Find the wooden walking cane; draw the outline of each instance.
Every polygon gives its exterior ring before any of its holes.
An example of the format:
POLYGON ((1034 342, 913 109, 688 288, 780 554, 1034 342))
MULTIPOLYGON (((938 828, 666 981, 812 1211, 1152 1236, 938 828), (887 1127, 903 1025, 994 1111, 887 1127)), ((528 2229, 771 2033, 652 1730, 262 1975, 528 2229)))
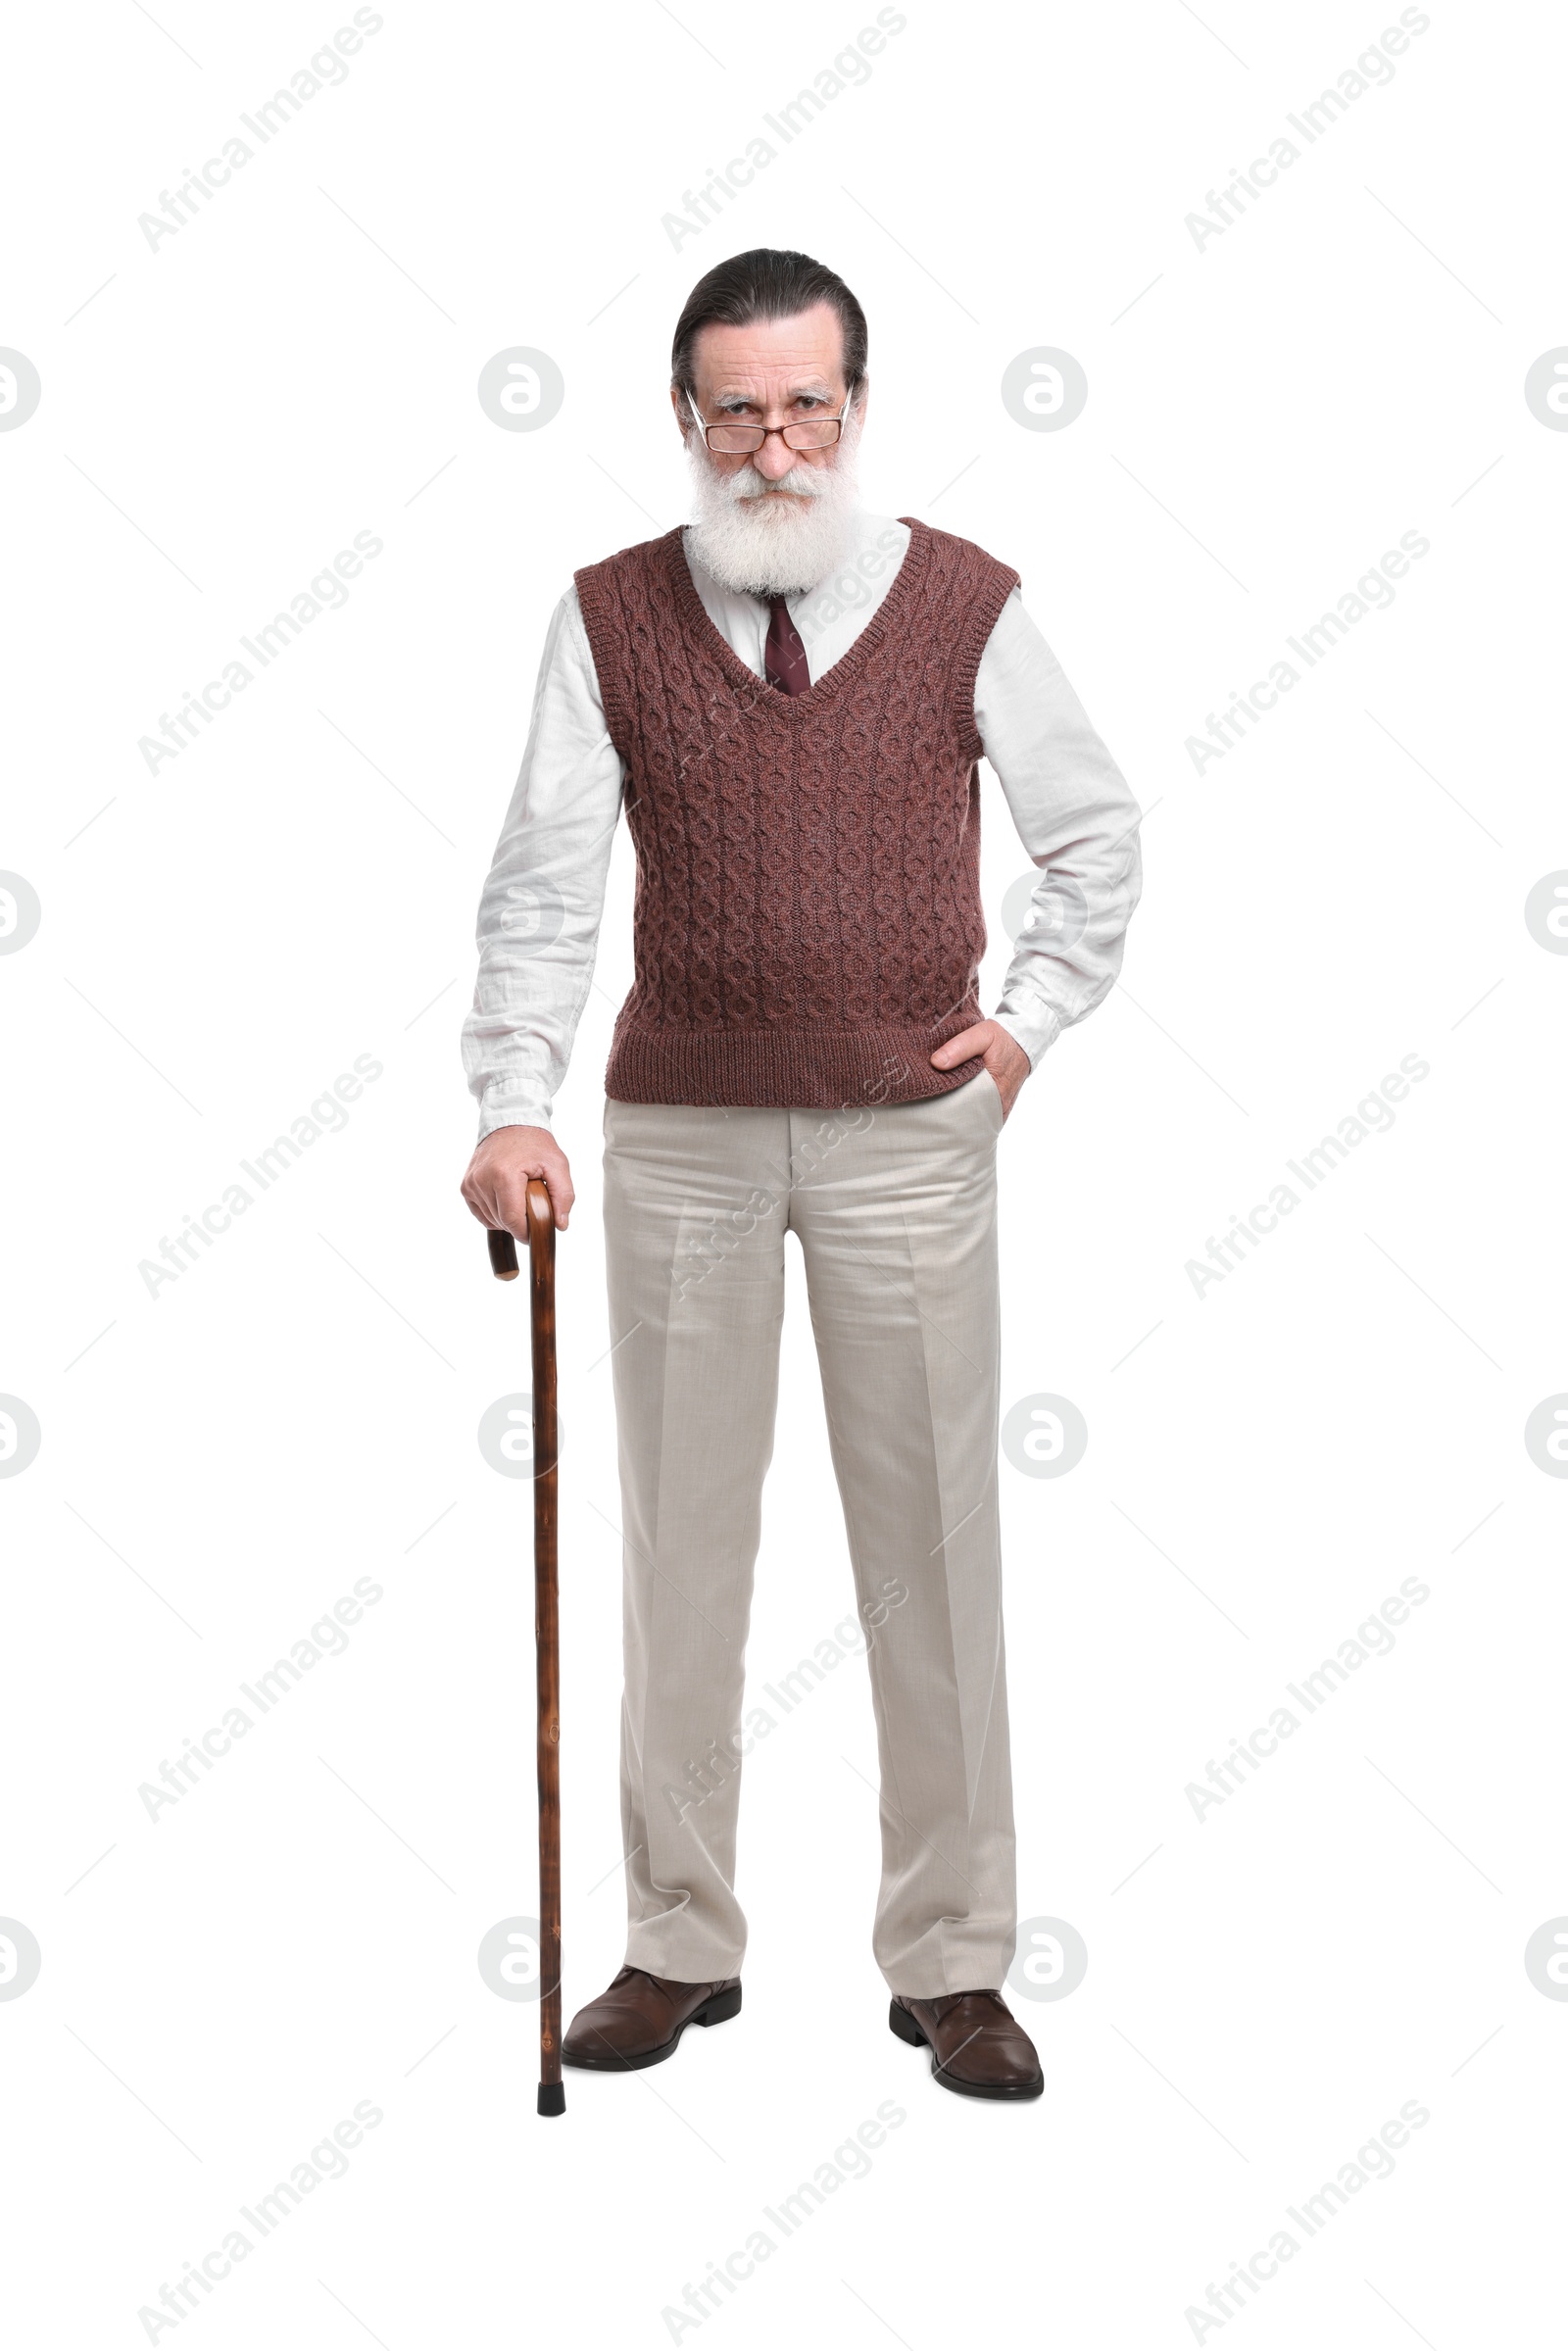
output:
MULTIPOLYGON (((541 1180, 531 1179, 526 1193, 530 1272, 534 1490, 534 1538, 541 2008, 540 2021, 541 2077, 536 2111, 543 2117, 565 2112, 562 2071, 560 1738, 558 1566, 557 1388, 554 1259, 555 1228, 548 1189, 541 1180)), ((519 1269, 514 1242, 510 1232, 486 1229, 491 1265, 497 1279, 515 1280, 519 1269)))

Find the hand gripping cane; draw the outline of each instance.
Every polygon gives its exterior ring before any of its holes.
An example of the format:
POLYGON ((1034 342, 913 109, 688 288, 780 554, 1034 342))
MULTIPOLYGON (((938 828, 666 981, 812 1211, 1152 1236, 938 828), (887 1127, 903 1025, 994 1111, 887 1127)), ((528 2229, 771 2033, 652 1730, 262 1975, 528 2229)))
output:
MULTIPOLYGON (((533 1178, 526 1193, 530 1275, 534 1493, 534 1531, 540 1954, 540 2032, 541 2075, 536 2111, 543 2117, 564 2113, 562 2062, 560 1789, 559 1774, 560 1707, 557 1520, 557 1376, 555 1335, 554 1221, 546 1184, 533 1178)), ((492 1270, 500 1280, 515 1280, 519 1269, 514 1238, 508 1231, 486 1229, 492 1270)))

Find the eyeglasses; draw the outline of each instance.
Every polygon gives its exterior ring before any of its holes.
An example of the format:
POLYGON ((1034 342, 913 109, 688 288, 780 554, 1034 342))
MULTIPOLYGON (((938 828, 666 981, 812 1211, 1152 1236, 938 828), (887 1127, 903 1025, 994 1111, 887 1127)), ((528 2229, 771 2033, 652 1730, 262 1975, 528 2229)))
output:
POLYGON ((718 454, 754 454, 761 449, 770 433, 779 433, 785 447, 796 452, 827 448, 838 441, 855 395, 848 396, 837 417, 801 420, 778 428, 727 421, 711 424, 705 422, 689 391, 684 395, 710 451, 718 454))

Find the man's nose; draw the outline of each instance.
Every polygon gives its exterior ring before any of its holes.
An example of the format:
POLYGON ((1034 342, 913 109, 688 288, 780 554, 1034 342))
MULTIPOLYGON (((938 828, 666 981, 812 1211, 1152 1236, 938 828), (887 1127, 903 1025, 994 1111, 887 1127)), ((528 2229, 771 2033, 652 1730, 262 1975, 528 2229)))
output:
POLYGON ((760 450, 754 454, 753 463, 759 471, 768 480, 778 480, 794 468, 799 455, 787 447, 779 434, 770 434, 760 450))

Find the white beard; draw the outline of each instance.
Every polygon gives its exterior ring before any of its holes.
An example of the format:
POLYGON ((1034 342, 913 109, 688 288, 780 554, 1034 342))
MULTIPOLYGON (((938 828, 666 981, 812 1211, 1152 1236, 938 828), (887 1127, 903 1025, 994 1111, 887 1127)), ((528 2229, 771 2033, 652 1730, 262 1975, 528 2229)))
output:
POLYGON ((719 473, 701 436, 693 429, 687 440, 697 516, 692 528, 693 553, 713 578, 731 591, 766 598, 811 590, 835 569, 849 540, 858 501, 857 462, 859 425, 853 409, 828 465, 796 465, 778 484, 768 484, 749 462, 728 476, 719 473))

